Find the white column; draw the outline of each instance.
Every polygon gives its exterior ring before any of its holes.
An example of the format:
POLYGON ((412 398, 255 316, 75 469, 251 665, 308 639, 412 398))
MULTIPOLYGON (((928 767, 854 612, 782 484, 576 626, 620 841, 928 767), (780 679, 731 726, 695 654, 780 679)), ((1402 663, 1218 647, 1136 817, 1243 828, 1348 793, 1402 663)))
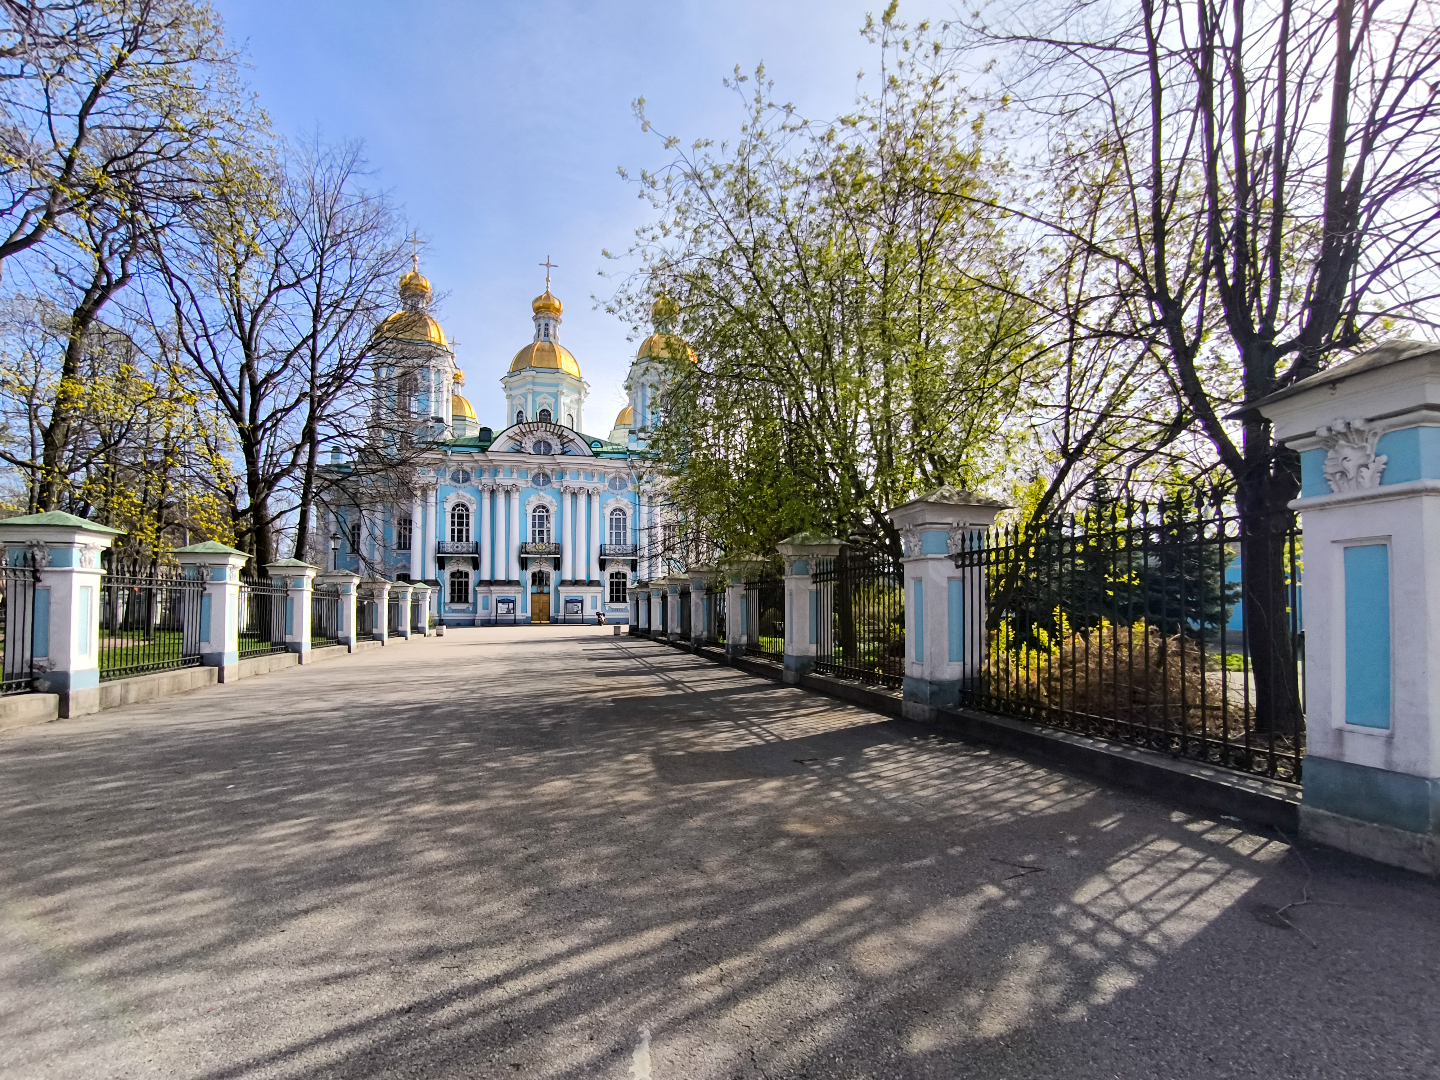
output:
POLYGON ((562 489, 560 501, 561 511, 556 526, 556 540, 562 544, 561 571, 560 576, 561 580, 573 580, 574 547, 570 537, 568 526, 573 515, 572 506, 573 493, 568 489, 562 489))
POLYGON ((486 531, 486 525, 488 521, 490 493, 489 489, 485 487, 480 487, 477 503, 477 519, 474 524, 474 537, 477 547, 478 557, 477 561, 478 569, 475 577, 481 580, 485 579, 485 560, 489 545, 489 538, 486 531))
POLYGON ((510 538, 507 557, 507 580, 520 580, 520 564, 519 547, 521 534, 520 527, 520 490, 518 485, 509 488, 509 526, 510 538))
MULTIPOLYGON (((600 546, 602 538, 603 489, 591 492, 591 515, 589 565, 588 578, 593 581, 601 580, 600 561, 600 546)), ((600 603, 606 601, 603 594, 600 603)))
POLYGON ((418 580, 424 577, 424 538, 425 526, 422 493, 417 493, 412 503, 410 539, 410 574, 412 578, 418 580))

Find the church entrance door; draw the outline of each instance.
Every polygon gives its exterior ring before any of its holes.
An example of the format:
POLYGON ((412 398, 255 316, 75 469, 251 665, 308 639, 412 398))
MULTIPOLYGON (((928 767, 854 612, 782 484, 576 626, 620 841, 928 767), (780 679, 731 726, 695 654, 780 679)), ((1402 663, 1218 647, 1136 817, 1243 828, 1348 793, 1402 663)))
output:
POLYGON ((541 567, 531 572, 531 592, 530 599, 532 623, 548 623, 550 619, 551 596, 550 592, 551 576, 549 568, 541 567))

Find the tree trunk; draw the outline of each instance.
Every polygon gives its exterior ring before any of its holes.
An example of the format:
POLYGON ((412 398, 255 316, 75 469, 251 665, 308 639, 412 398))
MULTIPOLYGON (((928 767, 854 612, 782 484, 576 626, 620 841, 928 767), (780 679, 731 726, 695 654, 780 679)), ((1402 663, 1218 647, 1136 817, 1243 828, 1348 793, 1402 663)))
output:
MULTIPOLYGON (((1298 666, 1290 605, 1287 560, 1288 536, 1295 524, 1295 514, 1287 505, 1299 492, 1298 455, 1291 451, 1275 447, 1239 481, 1237 498, 1241 527, 1242 606, 1245 639, 1255 683, 1255 730, 1274 735, 1298 736, 1303 727, 1298 666)), ((1264 427, 1263 438, 1269 440, 1267 423, 1264 427)), ((1247 445, 1251 433, 1247 424, 1247 445)))

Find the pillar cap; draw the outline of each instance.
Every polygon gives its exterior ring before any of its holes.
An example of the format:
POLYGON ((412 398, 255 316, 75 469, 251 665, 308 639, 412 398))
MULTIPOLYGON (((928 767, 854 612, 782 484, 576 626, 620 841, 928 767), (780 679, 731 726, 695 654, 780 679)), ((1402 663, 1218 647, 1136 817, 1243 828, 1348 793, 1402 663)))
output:
POLYGON ((1279 390, 1237 411, 1228 418, 1252 418, 1258 414, 1273 422, 1276 441, 1293 444, 1323 436, 1322 429, 1343 418, 1356 422, 1373 422, 1387 429, 1433 422, 1435 407, 1440 404, 1440 343, 1399 340, 1380 345, 1279 390))
POLYGON ((927 526, 947 529, 954 525, 971 525, 989 528, 999 511, 1008 508, 1006 504, 978 493, 961 490, 949 485, 944 485, 892 509, 886 515, 899 530, 923 528, 927 526))
POLYGON ((235 567, 243 566, 250 559, 250 555, 242 551, 214 541, 206 541, 180 548, 172 549, 172 554, 181 565, 205 565, 235 567))
POLYGON ((45 513, 17 516, 0 521, 0 542, 34 540, 53 543, 75 543, 83 541, 110 546, 116 536, 124 535, 124 530, 114 528, 60 511, 50 511, 45 513))
POLYGON ((286 559, 266 564, 265 568, 268 577, 302 577, 308 580, 313 579, 318 572, 320 568, 297 559, 286 559))
POLYGON ((355 585, 361 581, 361 577, 356 573, 344 570, 328 570, 319 572, 316 576, 316 580, 335 581, 345 581, 355 585))
POLYGON ((784 556, 789 557, 813 555, 832 556, 838 554, 842 541, 828 534, 813 529, 796 533, 777 544, 777 550, 784 556))

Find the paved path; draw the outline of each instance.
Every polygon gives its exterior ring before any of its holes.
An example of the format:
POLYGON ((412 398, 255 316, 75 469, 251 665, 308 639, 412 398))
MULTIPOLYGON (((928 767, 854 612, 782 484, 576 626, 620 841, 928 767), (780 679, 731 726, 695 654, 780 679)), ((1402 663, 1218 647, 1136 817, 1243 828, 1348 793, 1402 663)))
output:
POLYGON ((1440 889, 1425 880, 1199 817, 1000 754, 933 739, 919 729, 592 627, 468 631, 76 721, 0 734, 0 1077, 317 1078, 321 1077, 810 1078, 1416 1077, 1440 1075, 1440 889))

